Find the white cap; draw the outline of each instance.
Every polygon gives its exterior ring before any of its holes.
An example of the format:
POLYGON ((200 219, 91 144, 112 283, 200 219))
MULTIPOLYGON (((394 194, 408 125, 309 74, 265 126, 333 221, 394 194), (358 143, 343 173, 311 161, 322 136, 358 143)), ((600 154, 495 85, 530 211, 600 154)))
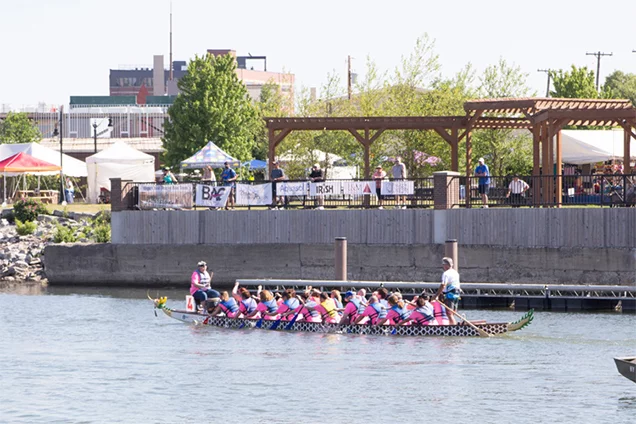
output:
POLYGON ((482 157, 478 159, 478 162, 483 163, 485 163, 485 161, 483 157, 482 157))

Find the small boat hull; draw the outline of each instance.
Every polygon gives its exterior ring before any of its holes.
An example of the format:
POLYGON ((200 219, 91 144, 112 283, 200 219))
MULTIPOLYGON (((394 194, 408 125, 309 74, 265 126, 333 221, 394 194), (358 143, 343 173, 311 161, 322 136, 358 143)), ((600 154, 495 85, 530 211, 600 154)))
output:
POLYGON ((628 379, 636 383, 636 357, 625 357, 621 358, 614 358, 619 373, 628 379))
MULTIPOLYGON (((479 332, 470 326, 462 324, 456 325, 424 326, 415 325, 405 326, 394 326, 346 325, 304 322, 295 322, 291 324, 287 321, 254 319, 236 319, 218 316, 213 317, 197 313, 170 309, 163 304, 156 306, 170 317, 186 323, 198 325, 206 325, 223 328, 240 329, 254 329, 301 332, 349 334, 384 335, 413 336, 440 336, 473 337, 480 336, 479 332)), ((489 323, 476 325, 482 330, 491 335, 497 335, 518 330, 528 325, 533 320, 533 309, 517 321, 512 323, 489 323)))

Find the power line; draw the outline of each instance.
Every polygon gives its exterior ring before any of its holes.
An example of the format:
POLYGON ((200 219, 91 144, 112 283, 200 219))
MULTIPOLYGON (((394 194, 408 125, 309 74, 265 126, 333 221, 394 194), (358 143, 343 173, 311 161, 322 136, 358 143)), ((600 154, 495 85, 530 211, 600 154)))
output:
POLYGON ((551 69, 538 69, 537 72, 543 72, 547 74, 547 82, 546 97, 550 98, 550 87, 552 71, 551 69))
POLYGON ((596 56, 597 58, 597 64, 596 83, 596 87, 597 93, 599 90, 599 85, 600 69, 600 65, 601 57, 604 56, 611 56, 614 54, 612 53, 606 53, 598 51, 598 52, 593 53, 587 52, 586 55, 596 56))

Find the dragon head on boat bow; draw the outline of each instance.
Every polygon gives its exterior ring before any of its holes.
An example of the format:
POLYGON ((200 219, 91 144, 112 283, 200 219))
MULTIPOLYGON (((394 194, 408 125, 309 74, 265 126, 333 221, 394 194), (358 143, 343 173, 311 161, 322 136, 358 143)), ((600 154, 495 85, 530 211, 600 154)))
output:
POLYGON ((156 309, 163 309, 166 307, 166 303, 168 298, 164 296, 165 297, 160 297, 155 299, 151 298, 149 294, 147 294, 148 298, 153 302, 156 309))

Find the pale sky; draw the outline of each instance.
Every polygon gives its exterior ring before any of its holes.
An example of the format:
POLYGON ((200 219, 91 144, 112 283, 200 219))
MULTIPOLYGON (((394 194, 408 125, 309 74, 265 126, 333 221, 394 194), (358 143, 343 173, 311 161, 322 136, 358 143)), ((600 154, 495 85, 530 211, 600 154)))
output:
MULTIPOLYGON (((601 80, 615 69, 636 74, 636 27, 630 19, 636 15, 636 0, 579 1, 535 0, 531 2, 491 1, 324 0, 313 2, 299 0, 241 1, 173 0, 173 60, 187 60, 210 49, 234 48, 238 55, 265 55, 268 59, 268 70, 293 72, 296 76, 296 87, 320 87, 329 72, 337 70, 346 82, 346 55, 354 56, 354 70, 363 72, 366 57, 371 55, 381 69, 392 69, 399 64, 400 57, 411 52, 418 37, 425 33, 435 40, 444 75, 451 76, 469 62, 479 71, 503 58, 518 65, 529 74, 528 84, 541 95, 545 94, 546 77, 538 68, 566 69, 572 64, 596 68, 596 59, 585 53, 599 51, 614 53, 601 61, 601 80)), ((0 105, 68 104, 70 95, 109 95, 109 69, 125 65, 144 65, 152 68, 152 55, 164 54, 167 67, 169 50, 169 0, 0 0, 0 32, 2 59, 0 63, 0 105)))

